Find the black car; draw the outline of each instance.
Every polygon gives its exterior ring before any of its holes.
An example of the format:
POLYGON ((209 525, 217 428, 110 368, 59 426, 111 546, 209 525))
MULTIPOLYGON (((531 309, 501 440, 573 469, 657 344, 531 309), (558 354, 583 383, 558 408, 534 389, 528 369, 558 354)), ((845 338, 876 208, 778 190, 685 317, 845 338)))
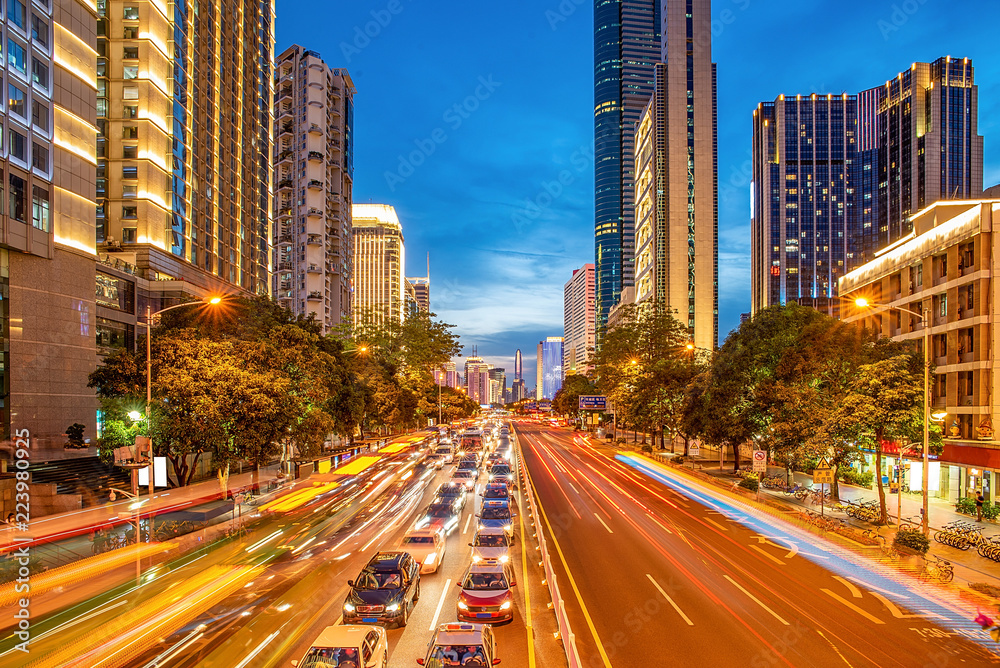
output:
POLYGON ((502 464, 495 464, 490 469, 488 478, 490 482, 497 480, 513 481, 513 476, 510 467, 505 463, 502 464))
POLYGON ((461 514, 457 499, 435 499, 425 510, 423 515, 415 522, 414 529, 440 529, 447 535, 458 525, 461 514))
POLYGON ((436 499, 446 499, 458 502, 457 508, 461 511, 465 506, 467 490, 464 484, 453 482, 445 482, 438 489, 435 496, 436 499))
POLYGON ((347 582, 351 588, 343 607, 343 624, 372 624, 406 626, 409 614, 420 597, 420 566, 408 552, 378 552, 364 568, 357 579, 347 582))

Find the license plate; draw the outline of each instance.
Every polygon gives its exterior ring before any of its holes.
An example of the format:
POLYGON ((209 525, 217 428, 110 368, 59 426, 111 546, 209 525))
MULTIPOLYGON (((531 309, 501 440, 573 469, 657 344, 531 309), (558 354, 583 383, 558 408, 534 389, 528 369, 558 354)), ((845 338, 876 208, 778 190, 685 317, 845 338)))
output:
POLYGON ((363 617, 362 620, 363 623, 377 623, 378 619, 377 617, 363 617))
POLYGON ((493 615, 493 613, 487 613, 477 613, 476 616, 478 618, 491 618, 493 615))

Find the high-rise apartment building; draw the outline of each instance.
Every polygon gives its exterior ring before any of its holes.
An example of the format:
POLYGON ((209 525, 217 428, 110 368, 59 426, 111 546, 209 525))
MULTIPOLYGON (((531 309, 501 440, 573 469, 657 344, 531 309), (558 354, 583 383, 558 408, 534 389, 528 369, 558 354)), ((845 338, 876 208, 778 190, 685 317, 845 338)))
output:
POLYGON ((491 367, 487 373, 490 380, 490 392, 489 403, 495 405, 502 405, 506 402, 507 388, 505 368, 491 367))
POLYGON ((55 449, 54 456, 62 456, 66 428, 75 422, 85 425, 84 438, 94 438, 98 402, 86 382, 96 363, 95 249, 94 191, 96 182, 97 14, 92 4, 81 0, 53 0, 49 2, 7 2, 4 7, 5 57, 1 65, 6 85, 3 101, 6 125, 0 150, 0 183, 6 190, 0 214, 0 333, 0 418, 4 440, 10 439, 12 428, 29 430, 33 449, 55 449))
POLYGON ((552 400, 562 385, 563 377, 563 337, 547 337, 545 341, 539 341, 537 349, 537 375, 536 398, 540 400, 545 399, 552 400))
POLYGON ((660 61, 661 0, 595 0, 594 15, 595 203, 595 244, 597 324, 599 329, 604 326, 608 313, 617 301, 623 288, 633 281, 634 226, 633 203, 634 127, 652 92, 654 64, 660 61))
POLYGON ((754 113, 751 245, 753 261, 751 272, 752 307, 754 312, 773 304, 799 303, 836 315, 838 311, 837 280, 855 265, 858 209, 854 171, 859 164, 858 119, 858 100, 854 95, 815 95, 779 96, 775 101, 760 104, 754 113))
POLYGON ((435 382, 440 385, 450 387, 457 389, 461 386, 460 375, 457 371, 455 362, 447 362, 436 370, 435 382))
POLYGON ((853 95, 780 96, 776 101, 760 104, 754 114, 752 209, 752 312, 774 304, 796 301, 837 315, 839 277, 876 256, 878 250, 905 239, 912 233, 912 215, 939 200, 965 200, 982 194, 983 141, 977 130, 977 89, 970 60, 942 57, 931 63, 916 63, 881 86, 853 95))
POLYGON ((573 374, 586 374, 589 369, 588 360, 595 350, 596 340, 595 295, 595 264, 586 264, 579 269, 575 269, 571 278, 564 286, 564 352, 563 369, 566 376, 573 374))
POLYGON ((100 15, 97 25, 97 240, 101 250, 134 267, 154 288, 153 300, 219 292, 268 293, 270 289, 271 189, 273 29, 273 4, 268 2, 205 0, 199 3, 174 2, 166 12, 164 4, 129 0, 108 0, 96 4, 100 15))
POLYGON ((485 362, 482 358, 474 355, 466 359, 465 366, 465 379, 467 396, 472 400, 481 405, 490 403, 489 388, 489 373, 490 365, 485 362))
POLYGON ((354 323, 370 322, 377 323, 393 321, 402 323, 407 315, 407 283, 405 277, 405 251, 402 229, 394 207, 388 205, 354 203, 352 218, 354 261, 354 296, 352 310, 354 323))
POLYGON ((272 293, 279 303, 298 315, 314 314, 325 331, 349 319, 351 314, 351 285, 353 265, 351 211, 353 183, 353 99, 355 88, 347 70, 328 67, 318 53, 294 44, 277 57, 275 68, 274 136, 275 178, 272 293))
POLYGON ((430 281, 429 277, 410 277, 406 278, 407 283, 411 286, 413 293, 417 310, 426 313, 430 311, 429 282, 430 281))

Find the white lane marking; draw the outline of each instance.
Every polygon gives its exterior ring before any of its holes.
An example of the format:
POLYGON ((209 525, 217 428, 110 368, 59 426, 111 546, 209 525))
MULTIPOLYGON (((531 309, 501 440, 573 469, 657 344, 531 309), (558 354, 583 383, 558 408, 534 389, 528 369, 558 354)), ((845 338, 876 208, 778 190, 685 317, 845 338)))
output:
POLYGON ((245 668, 246 665, 261 652, 268 643, 280 634, 280 629, 267 636, 250 654, 248 654, 235 668, 245 668))
POLYGON ((444 586, 440 599, 435 611, 429 630, 434 631, 436 628, 441 611, 452 581, 451 579, 447 579, 444 586))
POLYGON ((884 624, 884 622, 847 600, 841 597, 828 589, 823 588, 822 591, 833 598, 864 617, 876 624, 884 624))
POLYGON ((675 610, 685 621, 689 626, 693 626, 693 622, 688 617, 679 607, 667 594, 657 582, 651 574, 646 574, 647 577, 661 594, 675 610))
POLYGON ((467 534, 471 523, 471 521, 474 515, 474 512, 469 514, 466 524, 463 530, 463 535, 467 534))
POLYGON ((601 523, 607 530, 609 533, 613 534, 612 530, 605 522, 600 516, 599 514, 595 512, 594 514, 601 523))
POLYGON ((739 584, 728 575, 724 575, 725 578, 747 596, 784 625, 791 625, 784 619, 759 599, 739 584))
POLYGON ((571 482, 567 480, 567 484, 572 488, 575 493, 579 495, 580 493, 571 482))
POLYGON ((862 593, 855 585, 844 578, 836 575, 832 577, 837 580, 846 586, 849 590, 854 598, 862 598, 862 593))

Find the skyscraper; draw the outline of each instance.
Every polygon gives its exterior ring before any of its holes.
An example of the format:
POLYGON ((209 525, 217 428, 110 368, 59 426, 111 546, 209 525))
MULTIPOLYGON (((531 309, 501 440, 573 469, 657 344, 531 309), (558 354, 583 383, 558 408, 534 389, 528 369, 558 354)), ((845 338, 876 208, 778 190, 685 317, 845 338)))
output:
POLYGON ((857 232, 858 199, 853 174, 860 157, 857 136, 857 96, 844 95, 779 96, 774 102, 761 103, 754 113, 751 248, 753 259, 751 273, 752 309, 756 312, 772 304, 800 303, 834 315, 838 313, 837 282, 855 263, 855 250, 850 243, 857 232))
POLYGON ((489 394, 489 370, 490 366, 480 357, 474 355, 466 359, 465 368, 465 376, 467 396, 478 404, 488 404, 490 399, 489 394))
POLYGON ((416 305, 418 310, 425 313, 430 311, 429 296, 429 277, 408 277, 406 280, 412 288, 416 305))
POLYGON ((273 259, 273 295, 279 303, 298 315, 314 314, 326 331, 349 319, 351 314, 351 281, 353 268, 351 210, 353 179, 353 99, 355 88, 347 70, 329 68, 318 53, 293 44, 277 58, 274 76, 275 84, 275 176, 273 259))
POLYGON ((270 293, 271 233, 273 14, 273 3, 244 0, 171 3, 169 13, 158 3, 107 0, 96 4, 99 11, 97 61, 97 240, 101 250, 134 266, 150 284, 154 300, 225 292, 270 293))
POLYGON ((595 283, 594 276, 595 268, 593 264, 586 264, 579 269, 575 269, 571 278, 564 286, 564 354, 563 367, 564 375, 579 374, 586 374, 588 370, 588 360, 595 350, 596 340, 595 309, 595 283))
POLYGON ((98 403, 86 382, 97 361, 96 336, 100 320, 95 303, 95 253, 96 114, 97 12, 94 4, 83 0, 54 0, 50 2, 5 2, 5 57, 0 65, 5 75, 5 126, 0 164, 0 185, 6 188, 0 210, 0 412, 0 439, 10 442, 12 428, 30 431, 33 457, 62 457, 66 428, 75 422, 85 425, 84 438, 94 438, 98 403))
POLYGON ((503 405, 505 401, 507 390, 506 376, 504 368, 492 367, 487 371, 490 382, 490 398, 489 403, 503 405))
POLYGON ((634 127, 652 92, 654 64, 660 61, 660 0, 595 0, 594 17, 595 49, 594 107, 595 111, 595 253, 597 326, 599 330, 604 326, 609 311, 617 301, 621 290, 633 281, 634 222, 633 205, 634 127))
MULTIPOLYGON (((394 208, 390 205, 353 203, 352 219, 354 260, 354 297, 352 309, 354 323, 369 322, 380 323, 390 321, 403 322, 406 315, 405 249, 402 228, 394 208)), ((306 298, 322 299, 321 293, 306 298)))
POLYGON ((536 399, 546 399, 551 400, 562 386, 563 376, 563 337, 547 337, 545 341, 538 343, 536 399))
POLYGON ((521 350, 517 349, 515 354, 514 363, 514 380, 523 380, 523 366, 521 350))

